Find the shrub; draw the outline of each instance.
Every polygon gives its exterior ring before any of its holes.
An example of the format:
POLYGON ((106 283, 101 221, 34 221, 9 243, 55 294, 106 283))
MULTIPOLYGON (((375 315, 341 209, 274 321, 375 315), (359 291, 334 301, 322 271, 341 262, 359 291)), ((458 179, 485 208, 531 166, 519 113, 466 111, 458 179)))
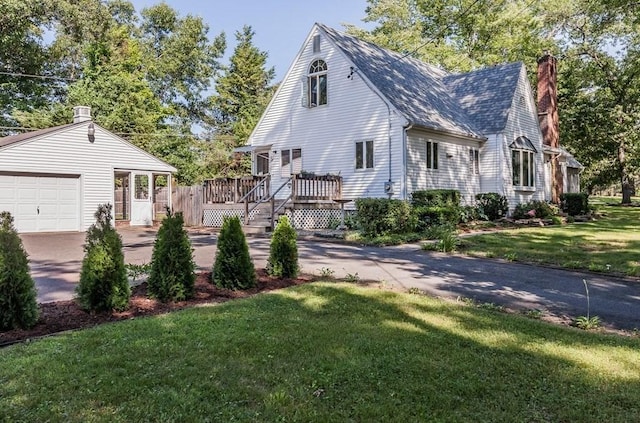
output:
POLYGON ((497 193, 480 193, 475 196, 477 205, 482 215, 486 216, 487 220, 493 221, 505 216, 508 211, 508 201, 506 197, 497 193))
POLYGON ((513 218, 518 219, 538 218, 543 219, 549 218, 557 214, 557 210, 555 210, 553 206, 546 202, 537 200, 533 200, 526 203, 522 203, 517 205, 515 209, 513 214, 513 218))
POLYGON ((590 211, 588 197, 590 196, 586 193, 565 193, 560 196, 561 204, 561 209, 565 212, 570 216, 574 216, 587 214, 590 211))
POLYGON ((163 302, 185 300, 193 297, 195 289, 195 264, 193 259, 191 242, 185 229, 182 213, 173 214, 167 209, 166 217, 162 222, 157 234, 152 254, 151 265, 148 281, 149 294, 163 302))
POLYGON ((0 331, 8 330, 16 328, 28 328, 34 326, 38 318, 38 311, 35 286, 34 282, 29 272, 28 259, 21 240, 13 226, 13 218, 9 212, 0 212, 0 219, 0 331))
POLYGON ((298 274, 299 269, 298 262, 298 253, 296 241, 296 231, 292 226, 287 216, 281 216, 271 238, 270 249, 270 254, 267 266, 267 271, 269 275, 285 278, 295 278, 298 274))
POLYGON ((217 249, 212 275, 212 282, 221 288, 234 289, 248 289, 254 287, 256 283, 256 278, 255 269, 250 257, 248 247, 245 236, 242 230, 239 218, 236 216, 224 218, 222 227, 218 238, 217 249))
POLYGON ((416 191, 411 194, 412 200, 412 204, 414 207, 427 206, 427 207, 431 206, 460 207, 460 192, 456 190, 437 189, 435 190, 424 190, 416 191))
POLYGON ((92 311, 124 310, 128 305, 130 294, 130 288, 127 277, 127 271, 122 250, 122 242, 120 236, 112 225, 111 204, 101 204, 95 214, 96 222, 88 229, 84 248, 85 252, 80 277, 80 282, 77 288, 78 299, 82 308, 92 311))
POLYGON ((411 207, 406 201, 390 199, 366 198, 356 200, 357 218, 358 225, 365 236, 373 237, 390 234, 402 234, 412 232, 416 226, 416 220, 411 207))

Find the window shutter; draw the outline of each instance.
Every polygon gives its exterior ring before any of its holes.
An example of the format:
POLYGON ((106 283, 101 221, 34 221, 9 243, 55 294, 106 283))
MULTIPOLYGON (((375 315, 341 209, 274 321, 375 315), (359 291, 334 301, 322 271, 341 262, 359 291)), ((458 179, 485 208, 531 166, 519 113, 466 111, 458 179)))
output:
POLYGON ((307 77, 303 77, 301 83, 302 81, 302 88, 301 86, 302 91, 301 100, 301 105, 308 108, 310 104, 309 93, 309 78, 307 77))

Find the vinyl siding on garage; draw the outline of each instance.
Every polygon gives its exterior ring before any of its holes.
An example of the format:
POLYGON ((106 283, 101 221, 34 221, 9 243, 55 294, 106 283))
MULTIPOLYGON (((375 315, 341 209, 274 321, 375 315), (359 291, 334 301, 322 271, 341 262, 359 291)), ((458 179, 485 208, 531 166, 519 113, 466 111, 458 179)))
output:
POLYGON ((107 202, 113 204, 114 176, 114 169, 166 172, 176 171, 172 167, 114 135, 95 124, 95 142, 89 142, 87 135, 87 128, 90 122, 88 121, 67 126, 57 131, 8 145, 0 148, 0 170, 3 174, 30 175, 34 176, 46 174, 47 176, 64 175, 68 176, 75 175, 79 176, 80 198, 80 230, 86 230, 94 221, 94 214, 98 205, 107 202))

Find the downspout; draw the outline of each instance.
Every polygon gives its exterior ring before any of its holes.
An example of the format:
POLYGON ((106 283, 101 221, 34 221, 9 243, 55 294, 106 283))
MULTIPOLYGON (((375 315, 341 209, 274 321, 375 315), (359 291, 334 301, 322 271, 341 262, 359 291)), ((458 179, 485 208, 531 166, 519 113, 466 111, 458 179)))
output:
POLYGON ((404 200, 408 200, 408 167, 407 169, 408 164, 407 160, 408 142, 408 131, 412 129, 414 125, 411 121, 407 121, 407 124, 403 128, 403 134, 402 132, 403 139, 403 170, 404 178, 403 185, 402 196, 404 200))

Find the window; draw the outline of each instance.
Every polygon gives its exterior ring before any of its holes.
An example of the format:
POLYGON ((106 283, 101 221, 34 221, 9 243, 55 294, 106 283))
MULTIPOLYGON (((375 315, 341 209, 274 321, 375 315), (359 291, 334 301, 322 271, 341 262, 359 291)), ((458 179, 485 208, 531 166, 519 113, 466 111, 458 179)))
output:
POLYGON ((516 139, 510 146, 512 150, 512 182, 515 187, 526 187, 531 188, 535 186, 535 156, 536 152, 535 148, 529 139, 523 136, 516 139))
POLYGON ((269 151, 265 152, 258 152, 256 155, 256 175, 265 175, 270 173, 269 164, 269 151))
POLYGON ((320 51, 320 35, 314 35, 313 40, 313 53, 319 53, 320 51))
POLYGON ((281 177, 288 177, 293 174, 299 174, 302 170, 302 163, 301 148, 297 148, 293 149, 285 149, 281 150, 281 177))
POLYGON ((305 80, 305 83, 303 99, 303 106, 311 108, 327 104, 327 64, 322 60, 315 60, 310 66, 308 75, 305 80))
POLYGON ((149 182, 148 175, 144 175, 136 174, 134 180, 135 195, 135 199, 140 200, 147 200, 149 197, 149 182))
POLYGON ((479 174, 479 150, 475 148, 470 148, 469 151, 469 168, 471 173, 474 174, 479 174))
POLYGON ((370 169, 374 167, 374 145, 373 141, 356 142, 356 158, 355 169, 370 169))
POLYGON ((438 143, 430 141, 426 141, 426 148, 427 152, 426 156, 427 166, 428 169, 438 169, 438 143))

